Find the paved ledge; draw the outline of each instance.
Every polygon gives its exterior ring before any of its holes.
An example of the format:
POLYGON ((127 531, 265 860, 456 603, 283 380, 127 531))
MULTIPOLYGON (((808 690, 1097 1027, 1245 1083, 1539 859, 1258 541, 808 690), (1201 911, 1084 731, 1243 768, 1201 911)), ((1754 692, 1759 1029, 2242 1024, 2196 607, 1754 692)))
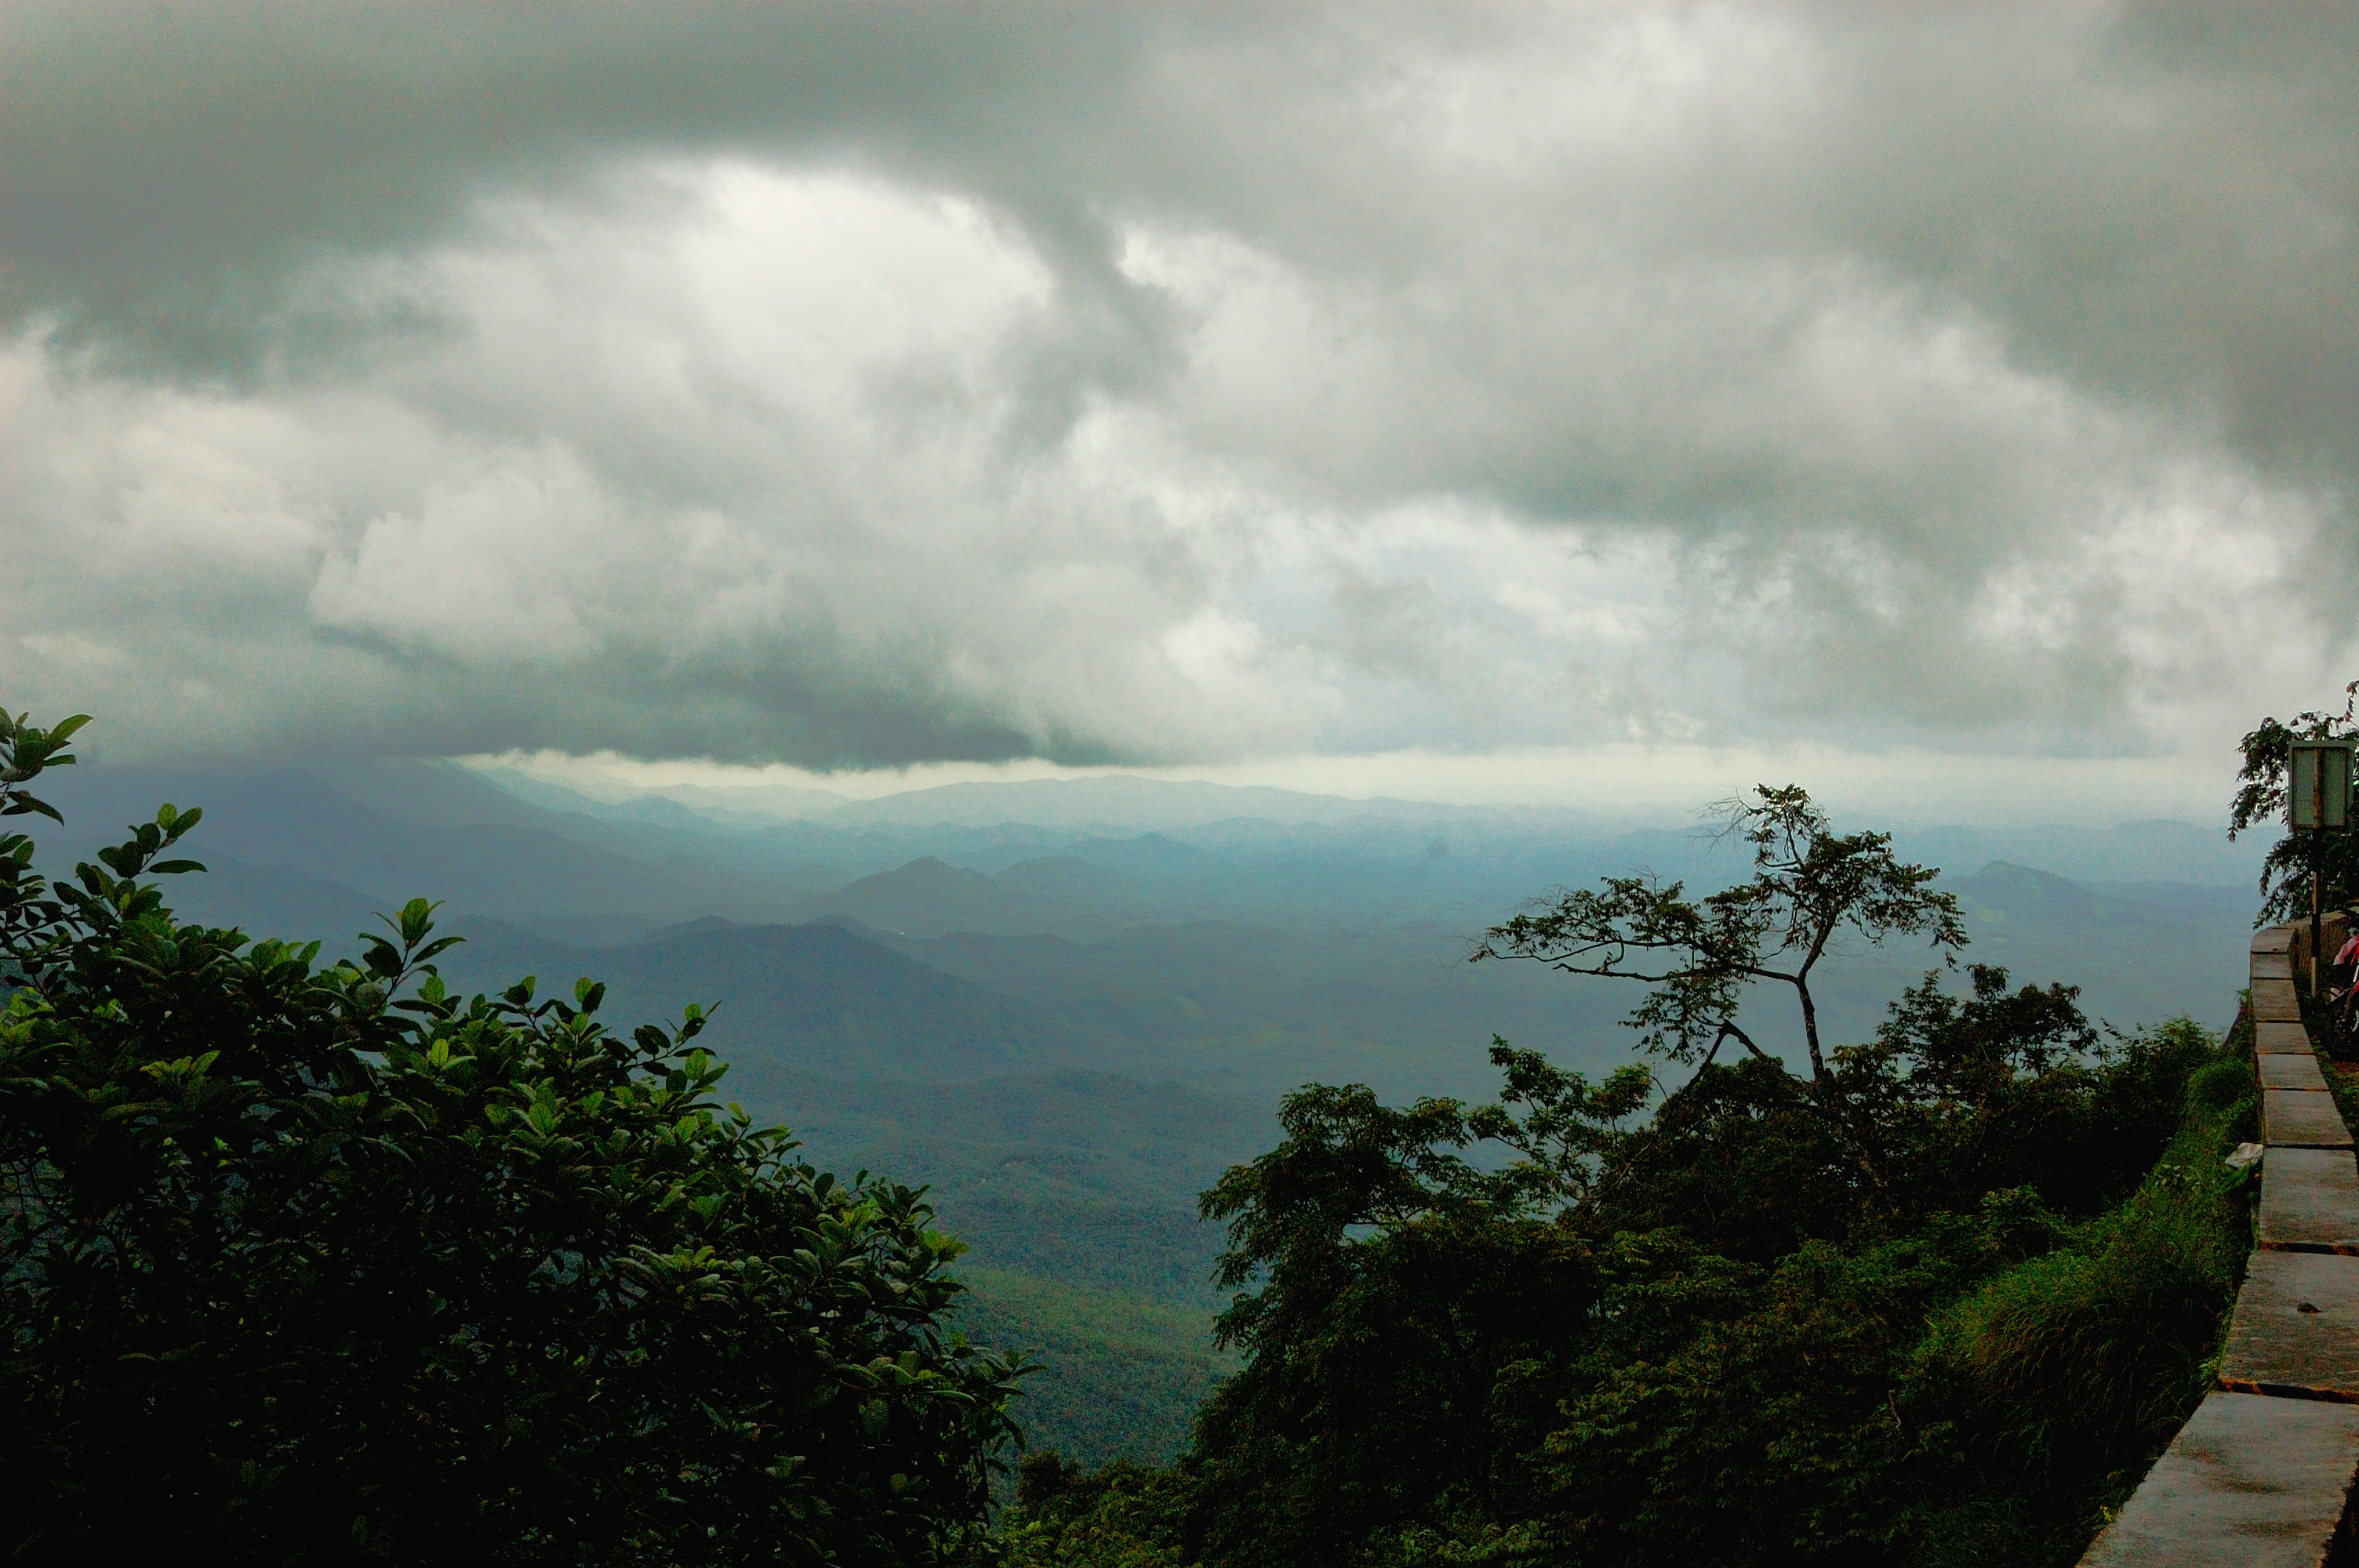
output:
POLYGON ((2347 1402, 2359 1401, 2359 1258, 2312 1252, 2257 1250, 2249 1257, 2247 1275, 2234 1308, 2219 1382, 2232 1391, 2347 1402))
POLYGON ((2256 1243, 2265 1249, 2359 1255, 2359 1167, 2351 1152, 2335 1150, 2277 1148, 2264 1156, 2256 1243))
POLYGON ((2255 1023, 2256 1054, 2264 1056, 2277 1053, 2294 1052, 2309 1055, 2312 1048, 2304 1026, 2297 1022, 2265 1021, 2255 1023))
POLYGON ((2250 987, 2254 1015, 2256 1021, 2289 1022, 2299 1024, 2301 1020, 2294 986, 2290 979, 2265 979, 2256 978, 2250 987))
POLYGON ((2307 1090, 2265 1088, 2262 1095, 2263 1141, 2271 1147, 2343 1149, 2354 1147, 2353 1137, 2335 1107, 2332 1094, 2307 1090))
POLYGON ((2321 1094, 2330 1093, 2314 1054, 2288 1052, 2274 1054, 2260 1058, 2258 1064, 2260 1083, 2264 1089, 2299 1090, 2321 1094))
POLYGON ((2216 1392, 2206 1398, 2111 1526, 2095 1541, 2082 1563, 2102 1568, 2318 1568, 2328 1562, 2359 1464, 2359 1406, 2267 1399, 2244 1393, 2216 1392))

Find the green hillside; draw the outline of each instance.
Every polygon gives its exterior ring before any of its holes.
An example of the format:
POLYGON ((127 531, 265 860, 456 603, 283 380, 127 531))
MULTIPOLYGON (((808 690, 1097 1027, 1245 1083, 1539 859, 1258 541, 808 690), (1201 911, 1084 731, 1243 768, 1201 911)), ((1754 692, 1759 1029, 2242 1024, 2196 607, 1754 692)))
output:
POLYGON ((872 1080, 862 1083, 741 1064, 734 1065, 723 1090, 760 1118, 792 1127, 810 1158, 840 1170, 871 1169, 929 1184, 944 1225, 973 1247, 972 1264, 1058 1281, 1073 1287, 1201 1312, 1216 1300, 1210 1286, 1218 1233, 1195 1218, 1195 1199, 1225 1168, 1266 1148, 1276 1126, 1267 1111, 1174 1085, 1145 1083, 1114 1074, 1072 1072, 1010 1076, 955 1086, 872 1080))
POLYGON ((955 1324, 978 1343, 1028 1351, 1043 1367, 1024 1381, 1016 1412, 1030 1447, 1051 1449, 1093 1466, 1118 1460, 1164 1464, 1176 1455, 1188 1435, 1193 1413, 1236 1361, 1212 1349, 1211 1314, 1006 1271, 969 1265, 957 1271, 971 1292, 958 1310, 955 1324))

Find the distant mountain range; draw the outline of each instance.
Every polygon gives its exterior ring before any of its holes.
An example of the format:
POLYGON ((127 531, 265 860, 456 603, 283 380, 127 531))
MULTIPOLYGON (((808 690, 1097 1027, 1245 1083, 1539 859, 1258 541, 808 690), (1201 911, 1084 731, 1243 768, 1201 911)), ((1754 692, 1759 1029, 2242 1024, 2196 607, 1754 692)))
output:
MULTIPOLYGON (((92 827, 143 819, 163 797, 207 809, 190 848, 213 869, 173 890, 187 914, 263 933, 344 938, 408 896, 437 896, 470 943, 448 961, 473 984, 593 972, 610 979, 616 1006, 668 1014, 690 999, 723 1003, 714 1038, 743 1054, 840 1076, 963 1078, 1055 1067, 1111 1068, 1263 1097, 1310 1076, 1356 1076, 1405 1093, 1484 1079, 1480 1045, 1493 1031, 1588 1062, 1618 1056, 1624 993, 1520 968, 1463 965, 1466 938, 1538 892, 1636 864, 1712 886, 1744 870, 1739 857, 1692 835, 1635 832, 1603 838, 1463 819, 1443 832, 1380 822, 1289 824, 1248 816, 1118 837, 1033 824, 831 827, 810 822, 731 827, 668 802, 686 821, 623 819, 527 802, 449 762, 380 761, 245 774, 64 773, 50 793, 70 817, 57 850, 86 854, 92 827)), ((2025 978, 2077 979, 2095 1009, 2123 1022, 2183 1010, 2209 1013, 2235 981, 2236 933, 2255 903, 2248 880, 2075 881, 1996 856, 1978 874, 1947 879, 1966 901, 1979 956, 2006 959, 2025 978)), ((1259 801, 1274 793, 1115 778, 917 791, 904 799, 1259 801)), ((2084 863, 2142 871, 2220 849, 2190 824, 2140 824, 2100 831, 2039 830, 2084 863)), ((1895 950, 1831 975, 1829 1010, 1839 1027, 1864 1033, 1918 957, 1895 950)), ((1966 854, 1986 846, 1964 829, 1939 829, 1903 849, 1966 854)))
MULTIPOLYGON (((858 801, 827 790, 769 784, 725 788, 683 784, 635 792, 618 781, 594 795, 511 766, 484 765, 473 771, 516 798, 565 813, 679 826, 691 820, 747 829, 789 822, 842 829, 1025 827, 1122 838, 1169 832, 1219 840, 1267 838, 1267 828, 1349 828, 1380 834, 1411 832, 1447 853, 1452 827, 1476 842, 1500 838, 1594 842, 1680 840, 1692 835, 1626 829, 1602 816, 1572 808, 1473 806, 1383 797, 1352 798, 1285 790, 1114 774, 1066 779, 953 784, 858 801)), ((2001 827, 1914 824, 1897 827, 1895 836, 1910 857, 1955 867, 2006 860, 2093 881, 2181 881, 2221 885, 2250 884, 2257 876, 2266 843, 2231 844, 2222 829, 2173 819, 2149 819, 2108 826, 2030 825, 2001 827)))

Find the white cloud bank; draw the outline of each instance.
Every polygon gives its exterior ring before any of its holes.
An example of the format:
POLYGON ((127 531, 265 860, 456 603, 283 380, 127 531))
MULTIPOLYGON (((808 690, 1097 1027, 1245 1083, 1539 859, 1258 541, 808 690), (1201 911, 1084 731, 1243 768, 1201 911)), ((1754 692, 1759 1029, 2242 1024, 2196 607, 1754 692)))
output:
MULTIPOLYGON (((286 212, 233 235, 186 218, 187 265, 107 261, 140 194, 139 138, 217 136, 222 203, 244 200, 227 132, 167 103, 113 165, 79 163, 85 268, 53 226, 17 244, 15 325, 0 361, 0 695, 16 708, 92 709, 111 754, 553 749, 828 768, 1005 760, 1231 769, 1274 758, 1590 755, 1592 788, 1630 756, 2139 758, 2121 778, 2215 781, 2219 752, 2252 717, 2319 700, 2351 660, 2353 436, 2291 393, 2359 362, 2359 334, 2332 291, 2353 277, 2354 137, 2315 38, 2271 52, 2105 8, 1897 15, 1654 7, 1359 9, 1046 36, 1040 12, 928 46, 915 90, 851 46, 836 98, 615 126, 580 107, 578 39, 519 9, 495 46, 464 12, 437 13, 445 55, 342 60, 318 41, 257 65, 289 104, 335 67, 409 87, 419 123, 391 121, 359 197, 282 172, 286 212), (495 56, 546 89, 537 134, 446 146, 425 118, 492 89, 433 73, 495 56), (951 46, 998 38, 1095 62, 1091 92, 1044 68, 1026 97, 951 46)), ((128 10, 94 44, 37 6, 18 18, 29 148, 51 146, 138 73, 68 89, 68 59, 115 60, 128 10)), ((848 14, 777 11, 779 80, 848 14)), ((648 92, 681 62, 652 50, 648 92)))

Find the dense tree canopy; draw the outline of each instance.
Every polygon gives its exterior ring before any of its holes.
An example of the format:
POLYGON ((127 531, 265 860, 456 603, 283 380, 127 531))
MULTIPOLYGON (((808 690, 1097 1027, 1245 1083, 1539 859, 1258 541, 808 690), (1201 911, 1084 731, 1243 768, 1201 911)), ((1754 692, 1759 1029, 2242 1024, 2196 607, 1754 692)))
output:
POLYGON ((1836 1058, 1899 1181, 1871 1184, 1781 1066, 1752 1058, 1709 1066, 1638 1125, 1624 1074, 1597 1086, 1502 1044, 1493 1052, 1518 1098, 1480 1108, 1439 1099, 1388 1108, 1364 1088, 1311 1087, 1287 1100, 1280 1146, 1208 1192, 1204 1210, 1231 1227, 1223 1280, 1241 1291, 1220 1329, 1250 1357, 1201 1415, 1189 1479, 1190 1544, 1207 1561, 1237 1565, 1486 1561, 1545 1563, 1881 1562, 1973 1529, 1961 1515, 1999 1505, 2022 1534, 2069 1537, 2191 1400, 2233 1286, 2237 1215, 2216 1152, 2250 1114, 2248 1074, 2184 1024, 2098 1051, 2065 990, 2008 987, 2003 971, 1984 968, 1962 1000, 1928 981, 1899 1002, 1877 1042, 1836 1058), (2139 1322, 2093 1336, 2067 1301, 2006 1325, 2012 1341, 1941 1325, 2012 1268, 2030 1262, 2123 1271, 2139 1322), (2011 1431, 2010 1378, 2030 1382, 2041 1423, 2075 1421, 2042 1397, 2086 1355, 2104 1361, 2106 1398, 2085 1446, 2059 1464, 2033 1463, 2011 1431), (2131 1196, 2176 1130, 2204 1173, 2191 1186, 2168 1186, 2109 1231, 2098 1217, 2131 1196), (1994 1506, 1976 1490, 1984 1463, 2006 1498, 1994 1506), (2216 1062, 2224 1073, 2188 1099, 2190 1081, 2216 1062), (1475 1158, 1485 1136, 1511 1158, 1475 1158))
MULTIPOLYGON (((702 1015, 618 1035, 596 1020, 603 988, 584 979, 565 998, 538 999, 529 979, 497 998, 449 996, 434 969, 431 909, 415 901, 353 960, 175 922, 152 878, 193 865, 163 859, 200 818, 171 807, 62 881, 38 875, 24 835, 0 836, 0 1165, 6 1185, 0 1248, 0 1444, 10 1550, 26 1561, 166 1555, 215 1560, 900 1564, 933 1560, 982 1519, 1016 1368, 947 1331, 955 1242, 932 1231, 920 1194, 880 1180, 842 1183, 797 1160, 792 1140, 715 1102, 723 1068, 693 1044, 702 1015)), ((10 720, 0 731, 0 812, 48 811, 27 789, 72 732, 10 720)))

